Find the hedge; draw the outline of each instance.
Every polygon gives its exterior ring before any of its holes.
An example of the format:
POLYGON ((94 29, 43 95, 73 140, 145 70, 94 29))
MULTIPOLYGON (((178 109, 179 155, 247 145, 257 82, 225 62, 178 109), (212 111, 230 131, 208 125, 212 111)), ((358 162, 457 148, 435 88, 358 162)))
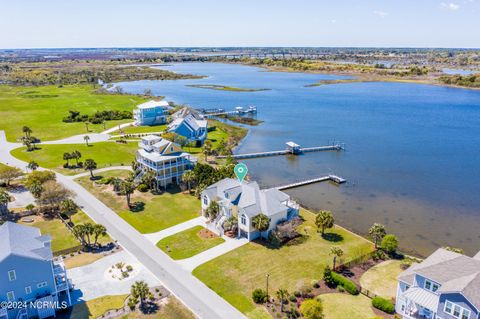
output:
POLYGON ((355 283, 350 280, 342 275, 332 272, 331 275, 333 280, 336 284, 341 286, 344 287, 346 291, 353 295, 358 295, 359 291, 355 283))
POLYGON ((389 300, 378 296, 372 299, 372 306, 376 308, 389 314, 391 314, 395 313, 395 307, 393 303, 389 300))

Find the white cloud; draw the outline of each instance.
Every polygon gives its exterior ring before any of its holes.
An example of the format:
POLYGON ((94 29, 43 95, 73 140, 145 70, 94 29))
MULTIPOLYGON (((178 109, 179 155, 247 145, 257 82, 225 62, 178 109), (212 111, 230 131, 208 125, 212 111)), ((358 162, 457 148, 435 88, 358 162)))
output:
POLYGON ((441 8, 450 10, 455 11, 459 9, 460 7, 460 5, 453 3, 448 3, 442 2, 440 6, 441 6, 441 8))
POLYGON ((332 24, 333 22, 333 24, 337 22, 337 20, 336 19, 332 19, 331 22, 332 24))
POLYGON ((377 10, 373 11, 374 14, 382 18, 386 18, 384 17, 388 16, 388 13, 383 11, 377 10))

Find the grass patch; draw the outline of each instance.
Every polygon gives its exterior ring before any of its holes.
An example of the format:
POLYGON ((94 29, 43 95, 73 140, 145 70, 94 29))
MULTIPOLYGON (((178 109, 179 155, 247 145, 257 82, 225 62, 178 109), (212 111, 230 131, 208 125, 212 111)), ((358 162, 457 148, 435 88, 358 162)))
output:
MULTIPOLYGON (((201 206, 200 202, 196 197, 182 193, 177 190, 170 192, 166 192, 161 195, 153 195, 150 193, 143 193, 136 191, 132 196, 132 202, 141 202, 145 204, 144 209, 138 212, 132 212, 126 206, 126 201, 124 196, 117 196, 109 185, 97 185, 86 176, 77 179, 76 181, 109 207, 114 210, 117 214, 142 233, 149 233, 156 232, 188 220, 199 216, 201 206)), ((106 172, 102 172, 100 176, 107 177, 115 176, 122 177, 126 176, 130 172, 123 170, 113 170, 106 172)))
POLYGON ((197 88, 207 89, 224 91, 243 92, 249 92, 266 91, 271 89, 261 88, 244 88, 228 86, 223 85, 207 84, 195 84, 191 85, 187 85, 187 86, 197 88))
POLYGON ((332 264, 332 258, 329 254, 331 246, 336 245, 343 249, 345 261, 353 259, 372 251, 373 247, 372 243, 336 225, 330 232, 336 234, 342 240, 332 243, 322 238, 317 232, 315 225, 315 214, 302 209, 301 214, 305 221, 297 230, 306 238, 298 245, 289 245, 276 249, 270 249, 259 243, 253 242, 243 246, 204 264, 196 268, 192 273, 199 279, 242 312, 248 316, 255 318, 252 314, 257 309, 251 298, 251 292, 256 288, 265 286, 265 274, 270 274, 269 284, 273 292, 281 288, 285 288, 292 292, 298 289, 298 286, 304 283, 309 284, 312 279, 321 279, 324 266, 332 264))
MULTIPOLYGON (((143 133, 158 132, 162 132, 166 131, 167 127, 166 123, 165 125, 145 126, 129 126, 121 129, 126 134, 143 133)), ((120 130, 119 132, 118 130, 111 134, 120 134, 120 130)))
MULTIPOLYGON (((97 111, 108 110, 131 110, 137 105, 145 101, 146 99, 135 95, 99 94, 89 85, 67 85, 60 88, 56 86, 48 86, 32 87, 0 85, 0 127, 5 130, 8 141, 14 141, 23 135, 22 126, 29 126, 33 131, 33 135, 42 140, 51 140, 63 138, 78 134, 87 133, 84 123, 65 123, 61 120, 67 115, 69 110, 76 110, 84 114, 92 114, 97 111)), ((107 121, 105 127, 109 128, 132 120, 122 120, 120 121, 107 121)), ((93 132, 100 132, 104 130, 102 124, 92 125, 88 128, 93 132)))
POLYGON ((94 299, 74 305, 69 316, 65 317, 71 319, 76 319, 97 318, 99 317, 108 311, 114 309, 118 309, 123 308, 125 300, 129 295, 118 295, 114 296, 106 296, 94 299))
POLYGON ((196 226, 160 240, 156 245, 171 257, 171 258, 176 260, 188 258, 222 243, 226 240, 208 231, 203 226, 196 226), (202 235, 202 231, 211 235, 207 237, 202 235))
MULTIPOLYGON (((66 151, 70 153, 77 149, 82 155, 80 161, 84 162, 88 158, 94 159, 97 164, 98 168, 113 166, 129 166, 135 159, 135 153, 138 149, 138 142, 128 142, 124 144, 112 142, 98 142, 86 147, 86 144, 50 144, 40 145, 38 150, 27 152, 25 147, 15 149, 10 153, 17 158, 26 162, 35 161, 42 167, 56 170, 63 174, 72 175, 85 172, 83 168, 75 169, 67 169, 63 168, 64 162, 63 155, 66 151)), ((70 164, 75 164, 75 161, 70 160, 70 164)))
POLYGON ((375 318, 376 316, 371 306, 371 299, 361 294, 356 296, 354 296, 347 294, 333 293, 331 294, 325 294, 320 296, 323 303, 325 319, 342 319, 346 318, 351 319, 368 319, 375 318))
POLYGON ((183 304, 174 297, 168 297, 168 302, 164 305, 160 307, 159 311, 153 314, 146 315, 144 314, 139 314, 138 312, 134 314, 130 314, 126 316, 122 317, 122 319, 183 319, 192 319, 196 318, 183 304))
POLYGON ((45 219, 39 216, 31 216, 28 218, 33 218, 35 222, 29 223, 25 223, 20 220, 19 223, 24 225, 36 227, 40 229, 42 235, 50 235, 52 238, 52 248, 53 252, 59 251, 80 245, 80 243, 63 222, 56 218, 54 219, 45 219))
POLYGON ((83 253, 64 259, 65 268, 70 269, 90 264, 104 257, 104 255, 100 253, 87 253, 83 252, 83 253))
POLYGON ((391 298, 395 298, 396 294, 397 284, 397 276, 403 271, 401 268, 401 261, 397 260, 388 260, 376 265, 363 274, 360 280, 361 286, 365 289, 369 290, 375 294, 388 299, 391 298))

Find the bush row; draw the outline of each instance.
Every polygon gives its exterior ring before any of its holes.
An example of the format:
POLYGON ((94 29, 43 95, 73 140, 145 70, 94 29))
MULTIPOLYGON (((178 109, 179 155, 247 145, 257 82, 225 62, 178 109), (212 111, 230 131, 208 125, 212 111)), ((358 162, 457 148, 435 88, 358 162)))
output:
POLYGON ((338 274, 334 272, 327 266, 324 271, 324 280, 327 285, 332 286, 339 286, 343 287, 346 291, 353 295, 357 295, 359 294, 359 290, 354 282, 353 282, 347 278, 340 274, 338 274))
POLYGON ((395 313, 395 307, 393 303, 389 300, 378 296, 372 299, 372 306, 378 309, 387 313, 391 314, 395 313))

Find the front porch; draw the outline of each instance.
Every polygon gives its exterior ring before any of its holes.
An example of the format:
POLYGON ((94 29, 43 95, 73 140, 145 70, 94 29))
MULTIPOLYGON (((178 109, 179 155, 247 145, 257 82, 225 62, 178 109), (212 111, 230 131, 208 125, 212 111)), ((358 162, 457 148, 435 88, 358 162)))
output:
POLYGON ((436 312, 438 308, 439 297, 434 293, 426 290, 419 287, 411 287, 405 291, 402 295, 402 297, 405 301, 404 307, 402 307, 402 317, 410 319, 437 319, 436 312))

